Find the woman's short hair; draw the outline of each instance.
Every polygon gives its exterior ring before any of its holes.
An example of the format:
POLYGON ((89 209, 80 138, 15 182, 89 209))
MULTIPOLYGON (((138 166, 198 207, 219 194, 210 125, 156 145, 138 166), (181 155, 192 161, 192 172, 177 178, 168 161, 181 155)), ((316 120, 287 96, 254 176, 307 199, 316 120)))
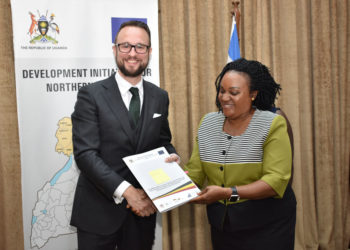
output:
POLYGON ((258 91, 256 98, 253 102, 253 106, 261 110, 269 110, 276 106, 274 104, 277 94, 280 94, 281 89, 280 84, 276 83, 269 70, 266 66, 261 63, 257 61, 240 58, 227 64, 217 78, 215 82, 216 90, 216 105, 221 112, 222 108, 218 98, 219 95, 221 84, 222 79, 225 74, 230 71, 241 73, 243 73, 248 76, 249 82, 249 87, 250 91, 258 91))

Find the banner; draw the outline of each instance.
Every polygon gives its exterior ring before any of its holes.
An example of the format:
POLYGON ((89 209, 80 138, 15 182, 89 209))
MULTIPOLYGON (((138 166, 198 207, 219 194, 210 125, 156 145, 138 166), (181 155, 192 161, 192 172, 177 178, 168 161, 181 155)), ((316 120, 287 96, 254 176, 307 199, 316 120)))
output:
MULTIPOLYGON (((46 0, 11 0, 12 12, 18 113, 21 159, 24 242, 25 249, 33 249, 62 250, 77 249, 76 228, 69 226, 73 199, 76 183, 79 172, 74 162, 72 140, 72 125, 70 117, 73 110, 79 88, 110 76, 116 69, 112 48, 115 35, 121 23, 133 19, 145 21, 151 29, 153 50, 150 63, 144 74, 146 80, 159 85, 158 5, 158 0, 99 0, 52 1, 46 0)), ((157 228, 155 249, 161 249, 161 239, 157 241, 161 229, 157 228)))

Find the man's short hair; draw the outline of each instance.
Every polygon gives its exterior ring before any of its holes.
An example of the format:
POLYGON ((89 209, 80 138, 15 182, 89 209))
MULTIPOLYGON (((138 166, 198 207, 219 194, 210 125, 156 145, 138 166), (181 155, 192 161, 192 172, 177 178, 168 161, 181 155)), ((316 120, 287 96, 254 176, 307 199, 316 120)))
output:
POLYGON ((118 36, 120 32, 123 28, 130 26, 137 27, 144 29, 147 33, 149 37, 149 45, 151 48, 151 33, 149 28, 147 24, 141 21, 135 20, 130 20, 132 21, 128 21, 121 24, 120 28, 115 37, 115 44, 118 36))

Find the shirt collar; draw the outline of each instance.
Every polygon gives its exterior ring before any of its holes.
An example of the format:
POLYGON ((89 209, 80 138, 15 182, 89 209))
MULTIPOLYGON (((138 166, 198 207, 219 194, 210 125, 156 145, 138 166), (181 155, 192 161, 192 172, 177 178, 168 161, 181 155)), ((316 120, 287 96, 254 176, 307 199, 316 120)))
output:
POLYGON ((115 79, 119 88, 119 90, 122 96, 128 93, 130 88, 133 87, 137 87, 139 90, 139 94, 142 95, 143 95, 143 86, 142 81, 143 83, 143 78, 135 85, 133 85, 123 78, 119 73, 119 71, 117 71, 115 75, 115 79))

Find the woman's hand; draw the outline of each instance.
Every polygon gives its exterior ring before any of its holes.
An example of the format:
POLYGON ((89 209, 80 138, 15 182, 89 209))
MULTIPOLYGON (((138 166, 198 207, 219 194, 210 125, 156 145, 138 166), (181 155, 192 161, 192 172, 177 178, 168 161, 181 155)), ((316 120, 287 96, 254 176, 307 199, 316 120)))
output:
POLYGON ((212 185, 213 186, 208 186, 197 195, 200 195, 191 201, 191 202, 199 204, 210 204, 219 200, 227 199, 231 196, 232 192, 231 188, 226 188, 218 186, 212 185))

